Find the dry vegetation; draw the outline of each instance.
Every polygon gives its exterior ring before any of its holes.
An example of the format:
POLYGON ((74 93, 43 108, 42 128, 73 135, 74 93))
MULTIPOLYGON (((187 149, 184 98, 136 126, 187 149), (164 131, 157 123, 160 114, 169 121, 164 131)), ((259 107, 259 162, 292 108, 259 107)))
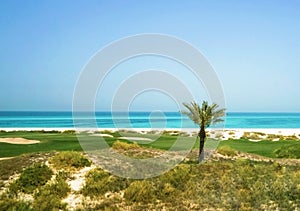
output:
MULTIPOLYGON (((299 209, 300 199, 300 167, 299 162, 293 165, 284 165, 276 162, 254 161, 250 159, 242 159, 238 157, 241 153, 229 147, 220 147, 218 153, 235 159, 226 159, 217 156, 212 160, 199 165, 196 161, 198 156, 196 150, 189 155, 188 159, 172 170, 160 176, 144 180, 135 180, 117 177, 100 168, 93 168, 83 175, 84 184, 79 191, 74 191, 69 184, 75 179, 74 175, 82 169, 92 164, 83 154, 76 152, 63 152, 49 155, 41 159, 33 159, 32 163, 21 167, 22 170, 15 172, 9 172, 1 177, 8 179, 4 190, 0 196, 0 210, 68 210, 72 209, 81 210, 147 210, 151 209, 168 210, 201 210, 205 209, 244 210, 292 210, 299 209), (75 205, 68 204, 65 200, 71 193, 81 200, 75 205)), ((117 141, 112 148, 133 157, 141 157, 140 151, 145 151, 153 156, 160 150, 148 149, 144 148, 135 143, 131 144, 117 141)), ((9 160, 2 160, 0 164, 9 163, 9 160)), ((24 160, 28 158, 23 156, 24 160)))

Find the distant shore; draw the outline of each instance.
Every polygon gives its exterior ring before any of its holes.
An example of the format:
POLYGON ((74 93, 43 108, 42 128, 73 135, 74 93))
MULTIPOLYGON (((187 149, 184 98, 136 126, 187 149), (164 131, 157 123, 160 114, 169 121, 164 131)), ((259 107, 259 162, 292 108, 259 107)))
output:
MULTIPOLYGON (((267 139, 278 140, 282 137, 287 137, 295 139, 300 139, 300 128, 289 128, 291 129, 283 128, 236 128, 228 129, 230 128, 220 129, 208 128, 207 131, 209 137, 223 139, 221 140, 234 139, 238 139, 243 137, 247 137, 250 139, 256 140, 267 139)), ((105 131, 112 131, 112 132, 120 130, 127 131, 132 131, 143 134, 147 133, 151 131, 155 131, 159 133, 163 131, 179 132, 183 132, 191 136, 194 135, 195 137, 199 129, 195 128, 181 128, 183 129, 175 128, 82 128, 78 129, 74 128, 0 128, 0 131, 5 131, 9 132, 14 131, 57 131, 61 132, 70 130, 74 130, 78 132, 86 131, 92 133, 97 131, 105 133, 105 131)))

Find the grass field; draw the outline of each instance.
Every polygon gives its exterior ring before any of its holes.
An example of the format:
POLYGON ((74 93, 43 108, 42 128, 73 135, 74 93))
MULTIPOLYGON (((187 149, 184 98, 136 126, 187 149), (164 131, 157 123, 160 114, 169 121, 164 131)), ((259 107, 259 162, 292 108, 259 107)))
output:
POLYGON ((0 132, 0 138, 16 137, 20 137, 25 138, 31 140, 38 140, 42 141, 38 144, 24 145, 18 145, 6 143, 0 143, 0 157, 10 157, 20 155, 26 153, 40 152, 59 151, 72 150, 77 151, 81 151, 82 149, 79 143, 75 134, 66 134, 54 132, 52 133, 37 132, 19 131, 12 132, 0 132))
POLYGON ((255 154, 272 158, 276 157, 275 150, 284 147, 289 146, 300 147, 300 140, 296 141, 292 140, 276 141, 265 141, 263 140, 258 142, 254 142, 244 139, 240 139, 236 140, 231 140, 221 141, 219 145, 219 147, 224 146, 229 146, 234 149, 241 152, 245 152, 255 154))
MULTIPOLYGON (((66 151, 70 150, 75 151, 83 151, 79 143, 76 135, 72 131, 64 133, 53 131, 46 132, 44 131, 14 131, 12 132, 0 132, 0 138, 15 137, 20 137, 32 140, 40 140, 41 142, 37 144, 25 145, 19 145, 4 143, 0 143, 0 157, 9 157, 21 155, 25 153, 60 151, 66 151)), ((267 141, 253 142, 246 139, 219 141, 208 139, 206 143, 206 148, 215 148, 219 143, 219 147, 225 146, 229 146, 237 151, 251 153, 272 158, 276 157, 275 150, 283 147, 290 146, 300 147, 300 140, 267 141)), ((142 146, 147 147, 164 150, 168 150, 174 143, 177 139, 177 136, 166 133, 160 135, 158 139, 152 142, 145 144, 141 144, 142 146)), ((120 133, 125 136, 132 137, 141 137, 145 138, 156 139, 159 135, 151 134, 142 134, 131 132, 124 132, 120 133)), ((122 136, 117 132, 112 132, 106 131, 105 133, 114 136, 112 137, 104 137, 106 142, 111 146, 111 145, 122 136)), ((181 136, 183 145, 187 142, 194 142, 196 137, 181 136)), ((200 142, 196 141, 194 148, 198 148, 200 142)), ((85 136, 90 134, 83 134, 80 136, 85 136)), ((125 142, 131 142, 127 140, 121 140, 125 142)))

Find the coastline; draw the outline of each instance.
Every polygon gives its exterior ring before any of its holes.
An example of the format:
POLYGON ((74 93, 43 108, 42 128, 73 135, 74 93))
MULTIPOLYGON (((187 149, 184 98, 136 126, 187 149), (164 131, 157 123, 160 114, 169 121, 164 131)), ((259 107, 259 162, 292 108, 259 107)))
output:
MULTIPOLYGON (((218 134, 223 141, 230 138, 241 138, 246 132, 248 135, 253 134, 259 135, 262 140, 266 137, 263 137, 268 135, 289 136, 294 136, 300 139, 300 128, 208 128, 207 131, 208 134, 218 134)), ((0 131, 12 132, 15 131, 56 131, 63 132, 69 130, 74 130, 77 132, 84 132, 82 131, 93 133, 96 131, 110 131, 114 132, 119 130, 128 131, 133 131, 142 134, 152 131, 157 131, 157 133, 164 131, 174 132, 178 131, 179 132, 184 132, 192 136, 192 135, 197 133, 199 129, 197 128, 73 128, 68 128, 0 128, 0 131)))
MULTIPOLYGON (((105 128, 85 128, 63 127, 44 127, 46 128, 40 127, 17 127, 13 128, 7 127, 3 127, 5 128, 0 128, 0 131, 8 131, 6 132, 13 131, 42 131, 40 130, 49 131, 64 131, 68 130, 85 131, 99 131, 112 130, 110 131, 124 130, 133 131, 131 130, 138 131, 151 131, 155 130, 160 131, 166 130, 164 131, 181 131, 186 132, 193 131, 197 131, 200 129, 196 128, 109 128, 111 127, 105 128)), ((278 132, 284 134, 288 134, 289 132, 293 132, 300 133, 300 128, 208 128, 205 130, 210 131, 214 130, 223 131, 233 131, 254 132, 265 132, 269 133, 278 132)))

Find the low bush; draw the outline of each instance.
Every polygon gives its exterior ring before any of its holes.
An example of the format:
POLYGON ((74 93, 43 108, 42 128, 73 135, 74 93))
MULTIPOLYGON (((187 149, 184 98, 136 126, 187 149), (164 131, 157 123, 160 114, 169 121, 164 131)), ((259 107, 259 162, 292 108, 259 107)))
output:
POLYGON ((51 179, 53 172, 49 167, 43 164, 34 164, 34 165, 27 168, 22 172, 20 176, 14 183, 10 185, 10 190, 15 193, 19 190, 25 193, 31 193, 38 188, 46 184, 49 179, 51 179))
POLYGON ((135 181, 131 183, 127 189, 125 189, 124 196, 124 197, 127 201, 134 202, 149 203, 153 202, 156 197, 155 194, 155 190, 152 183, 150 181, 146 180, 142 180, 140 181, 135 181))
POLYGON ((237 151, 229 146, 224 145, 224 146, 219 147, 217 150, 217 152, 223 155, 229 156, 232 157, 237 155, 237 151))
POLYGON ((281 135, 273 134, 268 134, 266 139, 274 140, 275 139, 280 139, 284 136, 281 135))
POLYGON ((228 134, 231 135, 235 135, 235 132, 233 131, 229 131, 228 134))
POLYGON ((46 194, 41 196, 35 199, 32 205, 34 211, 55 210, 67 210, 67 205, 66 203, 62 203, 60 199, 57 196, 50 194, 43 193, 46 194))
POLYGON ((92 170, 86 174, 86 181, 85 185, 82 189, 82 193, 84 196, 97 197, 103 196, 105 193, 110 192, 117 192, 121 190, 124 190, 129 184, 129 180, 124 178, 117 177, 101 169, 96 169, 92 170))
POLYGON ((12 176, 17 173, 21 173, 24 169, 24 168, 34 164, 34 163, 39 162, 43 162, 47 160, 51 155, 52 157, 52 153, 35 153, 33 154, 27 154, 11 158, 12 159, 0 160, 0 181, 3 180, 7 180, 12 176))
POLYGON ((261 138, 261 134, 264 134, 262 133, 258 133, 254 132, 256 133, 252 132, 244 132, 243 136, 240 138, 245 139, 260 140, 261 138))
POLYGON ((62 180, 66 181, 68 179, 73 179, 75 178, 71 176, 70 172, 63 171, 59 171, 56 176, 56 180, 62 180))
POLYGON ((56 178, 54 182, 50 184, 48 184, 40 188, 38 192, 35 194, 35 198, 37 199, 42 197, 42 198, 46 199, 48 195, 49 196, 52 195, 56 196, 60 199, 65 198, 71 190, 70 187, 62 178, 58 177, 59 178, 56 178))
POLYGON ((55 181, 40 188, 38 192, 34 195, 34 199, 33 206, 34 210, 57 210, 66 209, 66 204, 61 202, 61 199, 65 198, 71 190, 69 185, 65 182, 64 177, 65 179, 65 174, 61 173, 57 173, 55 181))
POLYGON ((74 130, 66 130, 62 131, 62 134, 76 134, 76 131, 74 130))
POLYGON ((32 210, 30 202, 22 201, 24 200, 19 200, 12 198, 7 195, 3 194, 5 195, 0 196, 0 210, 7 211, 28 211, 32 210))
POLYGON ((223 134, 221 133, 215 133, 214 137, 215 139, 219 139, 223 138, 223 134))
POLYGON ((299 140, 297 136, 295 135, 291 135, 289 136, 284 136, 280 137, 280 140, 292 140, 296 141, 299 140))
POLYGON ((173 187, 177 189, 182 190, 185 188, 186 183, 182 183, 182 181, 188 181, 190 177, 190 165, 186 164, 182 164, 175 167, 175 168, 161 175, 160 180, 163 184, 168 183, 170 183, 173 187))
POLYGON ((84 156, 81 153, 73 151, 64 151, 66 152, 61 152, 54 156, 48 161, 52 164, 53 164, 56 169, 79 169, 91 165, 91 162, 84 156))
POLYGON ((291 145, 287 146, 283 146, 280 148, 275 150, 274 152, 276 156, 276 157, 281 158, 290 158, 299 159, 300 157, 300 145, 291 145))
MULTIPOLYGON (((97 200, 97 199, 91 202, 92 201, 83 201, 81 205, 81 207, 77 207, 76 210, 77 211, 87 211, 85 210, 91 211, 95 210, 108 211, 118 211, 125 210, 120 208, 119 207, 121 202, 122 204, 122 198, 118 196, 112 196, 114 197, 102 198, 100 199, 102 200, 97 200)), ((131 208, 130 210, 132 210, 131 208)))
POLYGON ((253 132, 256 134, 261 136, 265 136, 266 134, 262 132, 253 132))
POLYGON ((117 140, 117 141, 114 142, 112 146, 113 149, 118 150, 125 150, 123 151, 131 150, 140 149, 140 147, 136 142, 132 143, 128 143, 117 140))

